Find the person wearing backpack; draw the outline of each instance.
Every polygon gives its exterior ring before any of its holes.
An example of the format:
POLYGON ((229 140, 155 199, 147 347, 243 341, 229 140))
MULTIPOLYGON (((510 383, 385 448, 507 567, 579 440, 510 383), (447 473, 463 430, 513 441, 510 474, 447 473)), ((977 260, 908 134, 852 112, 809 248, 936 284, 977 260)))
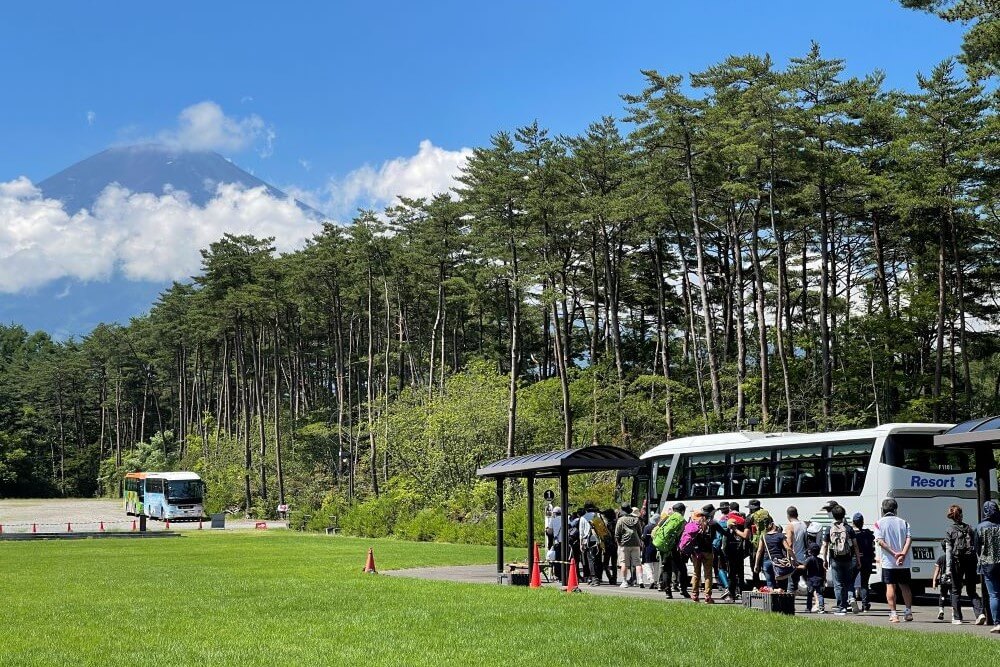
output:
POLYGON ((963 617, 961 606, 961 590, 964 582, 971 602, 977 625, 984 625, 986 621, 981 599, 976 590, 978 582, 978 563, 973 544, 973 532, 970 526, 963 522, 963 511, 959 505, 950 505, 946 516, 953 522, 945 532, 946 552, 949 558, 947 563, 951 577, 951 590, 952 624, 962 624, 963 617))
POLYGON ((869 580, 874 566, 875 554, 875 535, 870 529, 864 527, 864 516, 860 513, 855 513, 852 518, 855 535, 861 559, 861 567, 856 575, 854 585, 856 600, 860 601, 862 612, 868 612, 871 608, 869 600, 869 580))
POLYGON ((724 542, 724 550, 729 586, 722 599, 739 600, 745 581, 745 561, 749 552, 749 540, 750 534, 746 516, 739 512, 739 505, 735 502, 731 502, 726 516, 724 517, 728 534, 724 542))
POLYGON ((691 521, 687 523, 682 534, 679 547, 682 554, 692 559, 693 568, 691 598, 694 602, 699 602, 699 585, 703 580, 705 591, 705 603, 710 604, 715 603, 712 597, 713 583, 713 566, 714 556, 712 548, 712 529, 705 511, 699 510, 694 513, 691 521))
MULTIPOLYGON (((770 514, 767 510, 762 508, 760 501, 757 499, 753 499, 748 502, 748 520, 750 536, 750 549, 749 553, 752 561, 759 550, 759 545, 763 535, 767 532, 768 522, 773 520, 770 514)), ((754 584, 758 582, 758 573, 754 570, 754 584)))
POLYGON ((823 559, 829 563, 833 576, 836 601, 834 615, 845 615, 849 607, 848 599, 852 591, 856 565, 859 572, 861 567, 860 555, 854 530, 845 520, 846 512, 842 506, 837 505, 830 509, 834 522, 826 534, 823 550, 823 559))
POLYGON ((587 513, 592 515, 591 523, 597 538, 597 545, 595 549, 595 585, 601 585, 604 574, 608 576, 609 583, 613 583, 614 576, 607 567, 608 559, 609 541, 611 550, 613 550, 614 544, 604 516, 596 507, 589 505, 587 513))
POLYGON ((667 598, 672 598, 672 579, 675 574, 682 597, 688 597, 688 582, 685 561, 678 548, 681 535, 685 525, 684 515, 687 507, 682 503, 677 503, 665 511, 665 515, 661 517, 659 531, 654 531, 654 543, 660 556, 661 568, 661 581, 663 589, 667 598))

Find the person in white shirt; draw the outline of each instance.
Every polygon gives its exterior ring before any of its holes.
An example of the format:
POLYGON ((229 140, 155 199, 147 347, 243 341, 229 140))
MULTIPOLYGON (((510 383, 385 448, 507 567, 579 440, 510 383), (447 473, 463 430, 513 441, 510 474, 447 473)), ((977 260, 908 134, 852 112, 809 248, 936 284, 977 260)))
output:
POLYGON ((886 587, 886 596, 890 612, 889 623, 898 623, 899 619, 896 608, 896 586, 901 590, 905 606, 904 611, 904 621, 913 621, 913 615, 911 609, 912 601, 910 568, 912 561, 910 550, 911 542, 911 533, 909 523, 895 515, 899 505, 894 499, 888 498, 882 501, 882 516, 875 524, 875 540, 881 555, 882 580, 886 587))

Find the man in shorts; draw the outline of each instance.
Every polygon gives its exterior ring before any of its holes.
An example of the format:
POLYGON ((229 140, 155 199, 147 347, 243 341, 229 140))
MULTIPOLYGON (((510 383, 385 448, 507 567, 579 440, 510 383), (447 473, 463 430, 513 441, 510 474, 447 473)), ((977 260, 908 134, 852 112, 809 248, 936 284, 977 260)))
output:
POLYGON ((641 536, 643 527, 640 517, 640 510, 626 504, 621 507, 622 516, 618 520, 615 527, 615 537, 619 548, 618 554, 621 578, 620 587, 625 588, 630 587, 630 581, 634 580, 636 568, 641 568, 641 536))
POLYGON ((882 516, 875 524, 875 541, 880 550, 881 558, 882 580, 886 587, 886 596, 890 612, 889 623, 900 623, 896 608, 896 588, 901 589, 905 606, 903 621, 913 621, 913 616, 911 608, 912 598, 910 584, 911 552, 911 533, 909 523, 895 515, 898 508, 897 502, 890 497, 882 501, 882 516))

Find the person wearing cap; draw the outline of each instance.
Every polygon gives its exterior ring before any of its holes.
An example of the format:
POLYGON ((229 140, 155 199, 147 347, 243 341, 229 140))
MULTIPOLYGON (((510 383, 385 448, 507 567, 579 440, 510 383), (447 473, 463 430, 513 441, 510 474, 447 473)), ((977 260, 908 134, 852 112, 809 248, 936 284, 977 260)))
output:
POLYGON ((663 521, 663 527, 666 543, 660 553, 661 569, 661 585, 666 597, 672 598, 673 575, 675 575, 682 597, 688 597, 688 575, 684 557, 678 549, 678 542, 685 523, 686 506, 682 503, 678 502, 666 511, 666 515, 663 521))
POLYGON ((712 520, 718 524, 719 529, 715 534, 713 544, 715 579, 723 592, 723 598, 728 599, 729 579, 729 570, 725 552, 725 545, 729 537, 727 517, 729 510, 729 502, 724 501, 719 504, 719 515, 712 520))
POLYGON ((725 518, 728 536, 724 543, 724 553, 727 566, 728 588, 722 599, 738 600, 745 583, 745 561, 749 554, 749 544, 750 532, 746 516, 741 513, 737 502, 730 502, 725 518))
POLYGON ((856 600, 850 600, 853 596, 853 586, 856 570, 860 572, 861 566, 860 554, 853 528, 846 522, 846 512, 843 506, 837 505, 830 510, 834 523, 828 532, 822 548, 822 558, 828 563, 833 575, 836 601, 835 615, 845 615, 849 608, 858 611, 856 600))
POLYGON ((864 517, 860 512, 853 514, 852 521, 861 558, 861 566, 855 578, 854 586, 856 603, 860 601, 860 608, 862 612, 868 612, 871 608, 869 601, 869 580, 874 566, 875 554, 875 540, 874 533, 864 526, 864 517))
POLYGON ((620 587, 628 589, 630 582, 636 579, 636 570, 641 568, 641 536, 643 527, 640 517, 640 509, 631 507, 628 503, 621 506, 621 516, 616 523, 615 536, 618 547, 618 556, 621 579, 620 587))
MULTIPOLYGON (((750 551, 751 563, 753 565, 762 539, 767 530, 768 522, 773 521, 769 512, 761 506, 760 500, 753 499, 748 502, 749 517, 749 524, 751 547, 750 551)), ((759 569, 752 569, 754 583, 759 582, 759 569)))

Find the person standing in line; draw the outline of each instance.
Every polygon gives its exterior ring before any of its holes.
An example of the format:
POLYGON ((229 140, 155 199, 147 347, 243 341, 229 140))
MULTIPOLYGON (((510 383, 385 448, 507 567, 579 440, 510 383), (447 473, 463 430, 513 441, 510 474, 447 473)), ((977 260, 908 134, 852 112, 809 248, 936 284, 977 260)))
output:
POLYGON ((612 508, 608 508, 601 512, 607 532, 604 538, 604 545, 602 563, 602 569, 607 576, 610 585, 617 585, 617 573, 618 569, 617 548, 615 537, 615 531, 617 519, 616 513, 612 508))
POLYGON ((984 520, 977 525, 974 535, 976 556, 978 557, 978 571, 984 577, 989 597, 990 610, 994 626, 989 632, 994 633, 1000 633, 1000 506, 994 501, 990 500, 983 504, 983 514, 984 520))
POLYGON ((951 576, 951 591, 952 623, 958 625, 962 624, 961 593, 964 582, 972 606, 977 625, 984 625, 986 621, 981 599, 976 589, 978 582, 978 562, 974 548, 973 532, 970 526, 963 521, 963 509, 957 505, 950 505, 946 516, 953 522, 946 531, 945 538, 948 570, 951 576))
POLYGON ((690 554, 693 570, 691 585, 691 599, 695 602, 699 601, 699 585, 704 582, 705 603, 710 604, 715 603, 712 596, 713 584, 713 566, 714 556, 712 548, 712 529, 709 522, 709 518, 702 509, 694 512, 691 520, 685 527, 680 544, 680 552, 690 554))
POLYGON ((819 544, 811 544, 808 549, 809 555, 804 564, 804 574, 807 584, 806 613, 814 612, 818 614, 825 614, 825 607, 824 592, 826 584, 826 569, 822 560, 819 556, 820 550, 819 544), (813 607, 814 594, 816 598, 816 608, 813 607))
POLYGON ((724 548, 729 586, 722 599, 734 601, 739 600, 744 586, 745 578, 745 562, 748 554, 750 533, 746 516, 741 513, 737 502, 730 502, 729 511, 725 518, 728 534, 724 544, 724 548))
POLYGON ((861 559, 861 566, 855 578, 854 584, 855 594, 855 600, 860 602, 862 612, 870 612, 869 591, 869 580, 873 569, 875 557, 875 535, 870 529, 864 527, 864 516, 860 513, 855 513, 852 518, 855 535, 861 559))
POLYGON ((791 548, 793 571, 788 580, 786 589, 788 593, 795 593, 802 575, 801 571, 796 565, 804 563, 808 556, 806 549, 807 526, 798 518, 798 509, 794 506, 789 506, 786 511, 788 521, 785 527, 785 538, 791 548))
POLYGON ((881 502, 882 516, 875 524, 875 532, 876 543, 880 549, 882 573, 882 580, 886 587, 886 596, 890 612, 889 623, 900 623, 897 611, 896 588, 902 593, 904 604, 904 621, 913 621, 910 568, 912 561, 910 549, 912 540, 910 526, 906 521, 896 515, 898 505, 895 499, 887 498, 881 502))
POLYGON ((767 520, 772 520, 770 513, 765 509, 762 508, 760 500, 753 499, 748 502, 748 527, 750 535, 750 546, 749 555, 753 580, 755 587, 759 582, 759 570, 753 567, 755 563, 756 556, 758 552, 762 537, 767 532, 767 520))
POLYGON ((951 600, 951 578, 948 567, 948 544, 946 540, 941 541, 942 552, 935 562, 935 567, 932 574, 931 583, 931 588, 939 588, 939 609, 937 617, 938 620, 944 620, 945 613, 944 609, 945 603, 950 604, 951 600))
POLYGON ((772 590, 777 589, 779 580, 783 585, 786 577, 790 576, 791 568, 785 569, 781 566, 776 566, 774 562, 790 558, 790 547, 784 534, 770 516, 765 519, 766 531, 763 537, 759 542, 755 560, 755 575, 763 570, 768 588, 772 590))
POLYGON ((684 515, 686 511, 686 507, 683 503, 677 502, 668 511, 662 527, 664 544, 661 553, 661 576, 663 580, 663 589, 667 598, 672 598, 672 577, 676 575, 676 582, 682 597, 688 597, 688 585, 687 572, 683 557, 678 550, 679 541, 685 525, 684 515))
POLYGON ((620 568, 621 582, 619 586, 626 589, 635 578, 637 569, 641 569, 641 545, 642 525, 639 517, 640 510, 624 503, 621 509, 622 516, 616 521, 615 536, 618 547, 618 557, 620 568))
MULTIPOLYGON (((861 559, 855 535, 852 527, 848 525, 845 519, 846 512, 843 506, 837 505, 830 509, 834 522, 827 533, 823 548, 823 558, 830 566, 833 573, 836 602, 835 615, 845 615, 849 607, 849 597, 853 592, 856 565, 859 572, 861 568, 861 559)), ((857 603, 855 600, 852 606, 854 613, 858 612, 857 603)))
POLYGON ((654 515, 643 530, 642 535, 642 545, 641 566, 642 576, 639 584, 640 588, 645 588, 654 589, 658 584, 660 577, 660 566, 657 549, 653 543, 652 533, 658 524, 656 515, 654 515))
POLYGON ((587 585, 596 585, 596 577, 595 550, 597 546, 597 537, 589 518, 586 508, 580 508, 577 512, 579 523, 578 527, 580 544, 579 547, 582 558, 583 580, 587 585))

